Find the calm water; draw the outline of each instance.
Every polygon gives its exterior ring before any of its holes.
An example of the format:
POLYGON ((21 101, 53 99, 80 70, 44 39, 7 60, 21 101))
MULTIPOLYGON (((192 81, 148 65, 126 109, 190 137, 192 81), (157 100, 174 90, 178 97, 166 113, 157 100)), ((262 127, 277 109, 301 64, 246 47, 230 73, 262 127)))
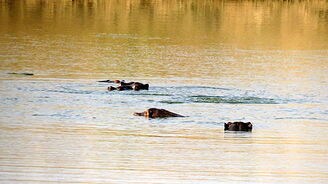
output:
POLYGON ((124 1, 108 0, 71 1, 67 0, 48 1, 34 0, 0 0, 0 183, 177 183, 292 183, 328 183, 328 2, 324 0, 300 1, 232 1, 128 0, 124 1), (106 91, 108 84, 96 83, 101 79, 120 79, 150 83, 150 91, 106 91), (188 117, 150 120, 131 115, 151 107, 164 108, 188 117), (253 132, 223 132, 223 123, 236 120, 251 121, 254 127, 253 132), (32 76, 7 74, 11 72, 28 72, 36 74, 32 76))

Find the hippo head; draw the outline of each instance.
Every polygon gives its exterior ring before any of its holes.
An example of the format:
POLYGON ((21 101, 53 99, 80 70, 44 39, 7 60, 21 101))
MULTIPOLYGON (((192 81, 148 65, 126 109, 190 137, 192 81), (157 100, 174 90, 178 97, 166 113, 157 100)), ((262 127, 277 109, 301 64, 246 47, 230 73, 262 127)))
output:
POLYGON ((252 126, 251 122, 245 122, 247 123, 241 122, 227 122, 229 123, 225 123, 224 126, 224 130, 235 131, 250 131, 252 130, 252 126))
POLYGON ((183 116, 166 110, 164 109, 151 108, 141 113, 134 113, 134 115, 139 116, 144 116, 148 118, 158 118, 175 117, 183 117, 183 116))
POLYGON ((132 85, 132 89, 137 91, 140 90, 148 90, 149 88, 149 84, 143 84, 138 82, 134 82, 132 85))
POLYGON ((116 88, 112 86, 109 86, 107 89, 110 91, 116 90, 116 88))
POLYGON ((154 113, 156 113, 156 110, 158 109, 152 108, 149 109, 143 112, 139 113, 135 112, 134 115, 137 116, 143 116, 152 118, 154 113))

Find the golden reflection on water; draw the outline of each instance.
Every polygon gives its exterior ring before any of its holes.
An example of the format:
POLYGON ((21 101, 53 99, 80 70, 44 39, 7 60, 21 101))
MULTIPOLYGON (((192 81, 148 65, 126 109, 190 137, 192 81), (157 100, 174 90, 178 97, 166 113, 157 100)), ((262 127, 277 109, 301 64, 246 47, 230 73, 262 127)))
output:
POLYGON ((274 76, 285 76, 279 81, 283 81, 291 75, 318 75, 322 78, 326 78, 322 72, 310 72, 322 68, 327 68, 326 62, 328 37, 328 19, 327 12, 328 4, 325 0, 302 1, 183 1, 101 1, 69 1, 65 0, 55 1, 25 0, 27 1, 1 1, 1 34, 2 58, 1 71, 28 71, 37 73, 45 77, 84 78, 130 77, 203 78, 211 78, 264 76, 260 78, 272 79, 268 71, 272 71, 274 76), (264 52, 246 52, 250 49, 264 52), (299 50, 295 55, 290 50, 299 50), (296 58, 300 53, 304 58, 296 58))
MULTIPOLYGON (((26 33, 44 37, 66 34, 75 35, 80 39, 93 42, 89 34, 108 33, 136 35, 157 38, 171 38, 174 44, 198 44, 211 42, 230 43, 243 48, 255 47, 264 48, 303 49, 315 49, 326 48, 328 40, 327 22, 328 18, 327 13, 328 3, 324 0, 300 1, 201 1, 194 0, 180 1, 173 0, 169 1, 146 1, 142 0, 108 1, 100 0, 96 1, 69 1, 65 0, 55 1, 27 0, 23 1, 5 1, 1 3, 2 32, 9 33, 26 33)), ((164 42, 156 39, 156 43, 164 42)))

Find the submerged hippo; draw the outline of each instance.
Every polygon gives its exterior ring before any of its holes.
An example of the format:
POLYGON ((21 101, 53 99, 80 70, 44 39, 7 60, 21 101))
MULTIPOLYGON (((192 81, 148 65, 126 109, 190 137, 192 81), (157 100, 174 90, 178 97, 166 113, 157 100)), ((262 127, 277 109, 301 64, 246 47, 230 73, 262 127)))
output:
POLYGON ((127 83, 123 81, 116 80, 111 82, 115 83, 120 85, 117 87, 109 86, 107 89, 110 91, 116 90, 120 91, 127 90, 136 90, 134 91, 143 90, 148 90, 149 88, 149 84, 145 84, 138 82, 129 82, 127 83))
POLYGON ((225 123, 224 126, 224 130, 235 131, 251 131, 252 129, 252 123, 250 122, 245 122, 247 123, 241 122, 227 122, 229 123, 225 123))
POLYGON ((116 90, 120 91, 127 90, 133 90, 132 86, 119 86, 117 87, 109 86, 107 89, 110 91, 116 90))
POLYGON ((149 84, 143 84, 138 82, 134 82, 130 85, 128 85, 132 87, 132 89, 137 91, 140 90, 149 90, 149 84))
POLYGON ((143 112, 139 113, 134 113, 135 116, 144 116, 148 118, 158 118, 175 117, 183 117, 183 116, 169 111, 164 109, 151 108, 143 112))

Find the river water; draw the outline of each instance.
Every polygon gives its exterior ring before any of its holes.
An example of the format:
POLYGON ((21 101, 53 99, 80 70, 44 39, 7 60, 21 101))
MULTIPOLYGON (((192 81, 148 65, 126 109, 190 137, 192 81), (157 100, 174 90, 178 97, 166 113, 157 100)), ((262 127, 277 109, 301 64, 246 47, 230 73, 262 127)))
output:
POLYGON ((298 1, 261 1, 159 0, 97 0, 81 1, 59 0, 55 1, 37 0, 0 0, 0 183, 176 183, 328 183, 328 4, 326 0, 298 1), (151 84, 149 91, 107 91, 108 84, 96 82, 105 79, 123 79, 127 81, 138 81, 151 84), (152 107, 163 108, 187 116, 182 118, 150 119, 133 116, 133 112, 140 112, 152 107), (224 132, 222 123, 237 120, 253 122, 253 132, 224 132), (35 75, 19 75, 10 73, 33 73, 35 75))

